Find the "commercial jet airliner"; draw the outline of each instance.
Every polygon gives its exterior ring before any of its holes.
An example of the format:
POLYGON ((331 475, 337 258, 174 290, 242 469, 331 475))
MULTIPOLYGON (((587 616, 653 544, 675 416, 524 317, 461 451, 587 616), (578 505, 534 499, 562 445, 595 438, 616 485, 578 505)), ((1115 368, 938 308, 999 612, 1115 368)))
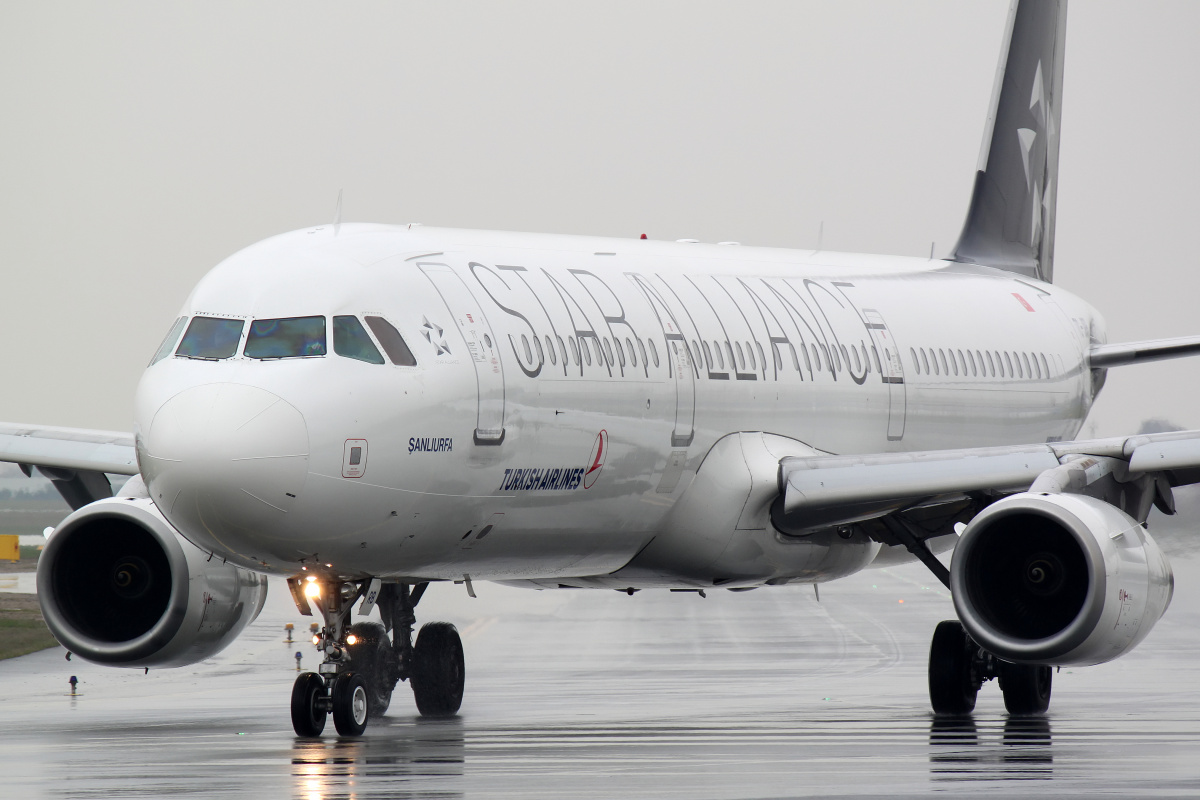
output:
POLYGON ((137 386, 133 434, 9 424, 0 428, 0 457, 49 477, 75 510, 49 536, 36 579, 45 620, 62 646, 93 663, 139 668, 190 665, 227 647, 261 610, 269 575, 285 576, 299 614, 320 614, 320 668, 295 679, 290 714, 297 735, 317 736, 331 714, 341 735, 359 735, 407 680, 421 714, 457 713, 465 687, 463 648, 453 625, 430 621, 412 641, 418 604, 431 581, 489 581, 540 589, 735 591, 829 580, 917 558, 951 589, 957 619, 937 625, 930 648, 929 693, 936 714, 968 714, 984 681, 997 677, 1010 714, 1037 714, 1049 707, 1052 666, 1106 663, 1136 646, 1166 610, 1173 592, 1172 570, 1145 527, 1151 506, 1173 512, 1172 487, 1200 481, 1200 431, 1075 441, 1110 367, 1200 353, 1200 338, 1106 344, 1104 320, 1090 305, 1052 284, 1066 0, 1017 0, 1011 7, 969 210, 958 244, 945 260, 702 244, 360 224, 332 224, 277 236, 237 252, 205 275, 187 300, 137 386), (133 476, 114 497, 107 474, 133 476), (954 548, 950 569, 935 556, 954 548))

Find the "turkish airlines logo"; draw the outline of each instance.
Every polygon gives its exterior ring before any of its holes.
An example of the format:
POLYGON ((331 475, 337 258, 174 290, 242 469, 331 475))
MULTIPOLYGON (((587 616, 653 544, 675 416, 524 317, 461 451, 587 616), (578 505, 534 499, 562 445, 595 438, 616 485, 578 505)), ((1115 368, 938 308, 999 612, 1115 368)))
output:
POLYGON ((589 466, 584 474, 583 485, 585 489, 590 489, 598 479, 606 458, 608 449, 608 435, 606 430, 601 430, 598 434, 588 459, 589 466))
POLYGON ((506 468, 498 490, 502 492, 527 491, 569 491, 576 490, 581 486, 585 489, 591 488, 598 479, 607 457, 608 445, 608 435, 605 429, 598 433, 585 466, 557 467, 506 468))

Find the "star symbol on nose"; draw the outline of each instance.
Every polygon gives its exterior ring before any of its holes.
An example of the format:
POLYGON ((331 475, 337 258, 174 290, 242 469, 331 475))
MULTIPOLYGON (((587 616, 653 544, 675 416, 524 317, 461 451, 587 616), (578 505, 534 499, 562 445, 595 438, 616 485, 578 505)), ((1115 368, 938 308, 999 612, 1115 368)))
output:
POLYGON ((438 325, 430 321, 427 317, 423 317, 423 324, 421 330, 423 337, 437 348, 437 355, 449 354, 450 350, 444 336, 444 330, 438 325))

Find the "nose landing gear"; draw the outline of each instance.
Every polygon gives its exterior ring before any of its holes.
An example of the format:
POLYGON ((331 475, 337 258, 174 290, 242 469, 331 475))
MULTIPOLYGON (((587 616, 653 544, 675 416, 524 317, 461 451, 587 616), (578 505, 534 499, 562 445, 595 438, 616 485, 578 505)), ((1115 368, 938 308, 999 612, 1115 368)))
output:
POLYGON ((302 592, 302 584, 297 580, 289 581, 300 612, 311 614, 308 598, 315 598, 325 623, 313 641, 326 656, 317 673, 305 672, 296 677, 291 698, 291 713, 294 730, 298 736, 315 737, 323 733, 327 716, 332 715, 337 732, 343 736, 359 736, 364 732, 370 719, 387 712, 396 683, 409 679, 421 715, 450 715, 458 711, 463 695, 465 672, 462 642, 454 626, 441 621, 423 625, 414 647, 412 636, 416 620, 414 610, 428 584, 386 584, 380 587, 377 581, 345 582, 315 580, 305 584, 317 584, 319 591, 302 592), (368 622, 347 625, 355 601, 375 593, 383 624, 368 622))

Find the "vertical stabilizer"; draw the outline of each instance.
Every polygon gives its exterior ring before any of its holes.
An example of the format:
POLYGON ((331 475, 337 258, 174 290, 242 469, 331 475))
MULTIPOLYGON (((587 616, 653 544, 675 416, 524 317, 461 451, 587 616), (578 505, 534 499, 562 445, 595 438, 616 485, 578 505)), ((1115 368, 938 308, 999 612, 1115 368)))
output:
POLYGON ((1053 280, 1053 253, 1067 0, 1012 0, 1006 32, 1006 46, 1001 55, 978 168, 966 221, 951 260, 989 265, 1047 281, 1053 280))

